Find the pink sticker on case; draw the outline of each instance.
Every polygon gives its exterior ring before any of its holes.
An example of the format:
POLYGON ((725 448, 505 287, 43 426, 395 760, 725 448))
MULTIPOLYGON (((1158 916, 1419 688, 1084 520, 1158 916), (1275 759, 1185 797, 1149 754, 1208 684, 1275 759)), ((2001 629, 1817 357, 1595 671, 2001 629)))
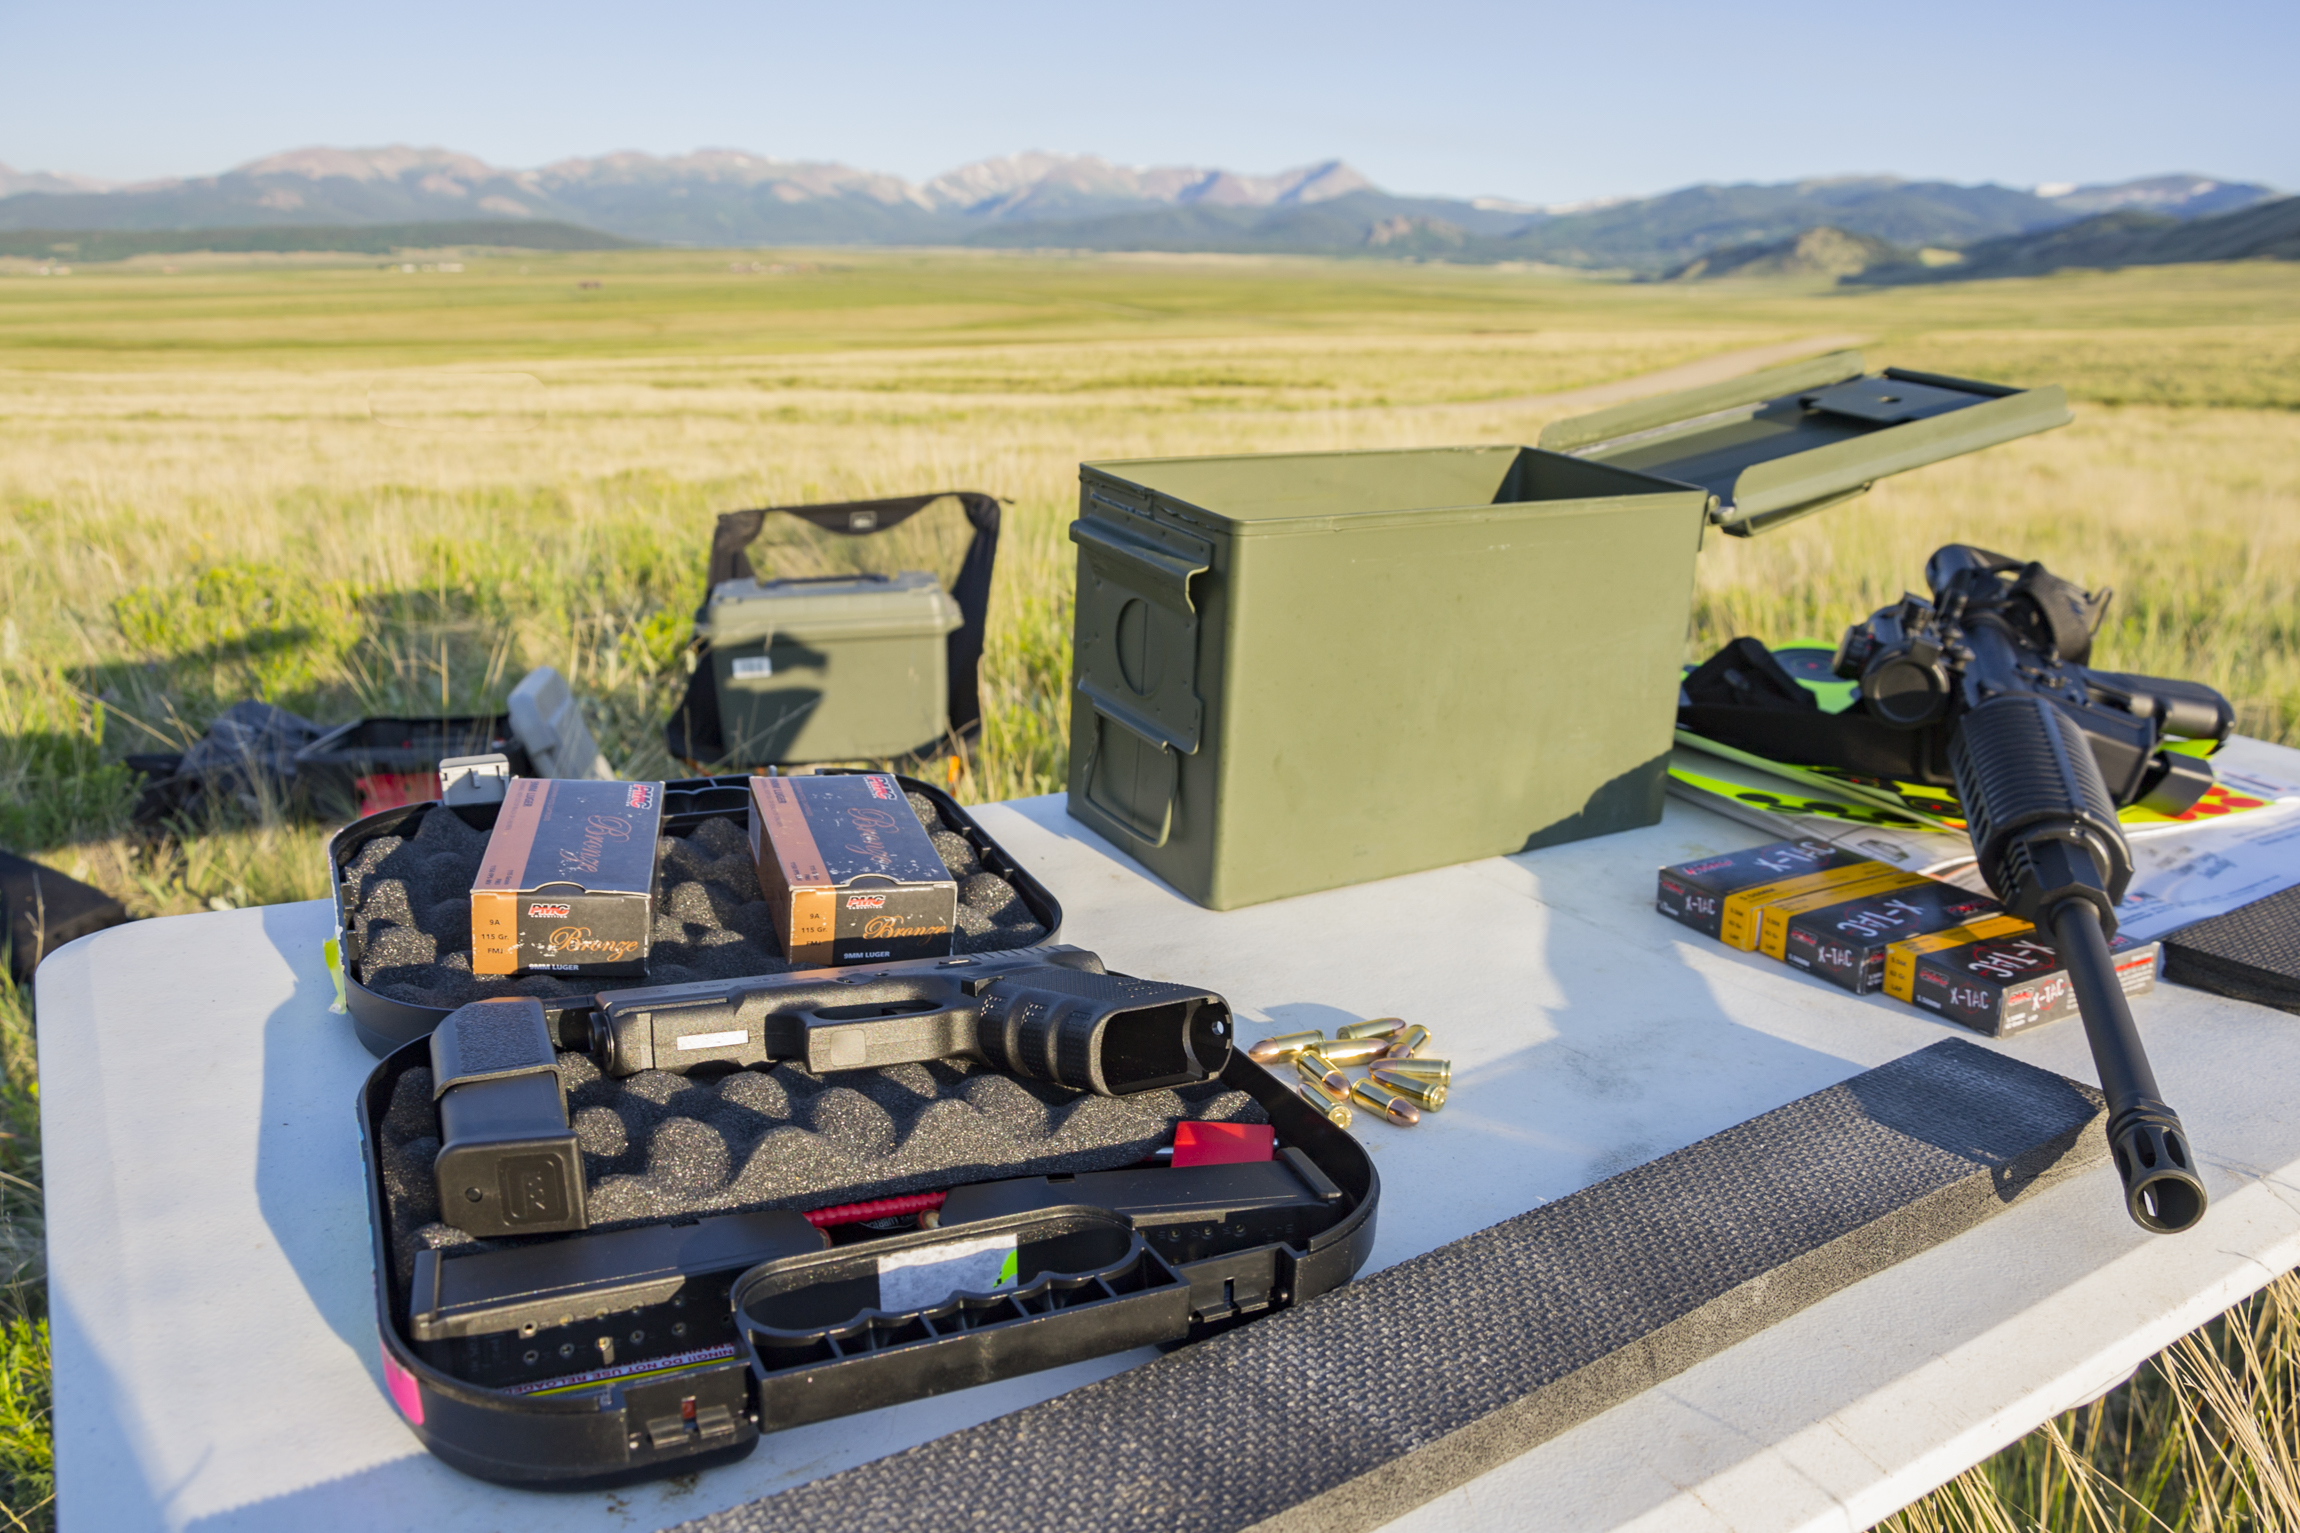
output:
POLYGON ((394 1358, 388 1346, 379 1337, 379 1347, 387 1390, 396 1406, 412 1425, 421 1426, 425 1420, 418 1380, 394 1358))

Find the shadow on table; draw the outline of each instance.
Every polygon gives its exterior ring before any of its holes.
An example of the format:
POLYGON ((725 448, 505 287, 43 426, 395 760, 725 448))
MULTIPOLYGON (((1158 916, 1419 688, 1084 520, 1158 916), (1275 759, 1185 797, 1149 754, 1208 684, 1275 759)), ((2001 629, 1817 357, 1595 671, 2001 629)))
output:
MULTIPOLYGON (((92 1395, 102 1402, 94 1411, 83 1405, 75 1415, 94 1416, 133 1436, 141 1436, 144 1428, 135 1391, 124 1386, 92 1341, 96 1330, 61 1292, 51 1292, 50 1328, 52 1365, 71 1374, 75 1395, 92 1395)), ((75 1526, 160 1527, 168 1522, 166 1510, 202 1465, 195 1465, 174 1487, 156 1487, 139 1471, 148 1457, 139 1450, 111 1457, 120 1469, 101 1486, 84 1489, 75 1481, 61 1501, 61 1510, 71 1516, 75 1526)), ((56 1444, 63 1474, 70 1476, 76 1452, 69 1435, 56 1444)))
POLYGON ((362 1361, 380 1393, 383 1389, 375 1323, 368 1216, 355 1099, 361 1083, 376 1063, 358 1042, 347 1017, 330 1012, 335 993, 319 944, 333 929, 316 930, 309 907, 274 906, 263 909, 265 935, 291 967, 295 989, 262 1023, 263 1094, 255 1173, 257 1203, 266 1224, 324 1322, 362 1361), (315 1176, 310 1161, 316 1151, 340 1160, 345 1174, 315 1176))

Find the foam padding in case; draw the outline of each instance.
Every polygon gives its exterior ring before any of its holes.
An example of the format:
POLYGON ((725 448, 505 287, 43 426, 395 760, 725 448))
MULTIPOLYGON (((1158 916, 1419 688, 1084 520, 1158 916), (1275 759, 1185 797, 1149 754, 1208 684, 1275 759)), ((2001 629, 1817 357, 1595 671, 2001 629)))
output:
MULTIPOLYGON (((425 814, 411 836, 379 835, 363 845, 342 872, 352 897, 347 920, 360 948, 354 976, 383 997, 451 1009, 472 1001, 515 994, 548 999, 593 993, 603 985, 596 977, 539 973, 495 977, 472 972, 470 892, 489 838, 451 812, 425 814)), ((605 989, 787 972, 798 966, 785 959, 751 859, 745 830, 735 819, 717 818, 700 823, 690 834, 660 837, 646 978, 606 980, 605 989)), ((986 952, 1030 946, 1046 937, 1011 884, 983 869, 971 843, 946 828, 931 801, 913 792, 908 799, 960 888, 954 952, 986 952)))
MULTIPOLYGON (((1133 1164, 1172 1139, 1181 1121, 1261 1122, 1263 1111, 1247 1094, 1214 1081, 1112 1099, 1021 1079, 967 1061, 942 1061, 814 1076, 792 1067, 605 1078, 587 1056, 561 1052, 557 1060, 583 1165, 591 1228, 604 1229, 753 1209, 820 1207, 986 1180, 1113 1169, 1133 1164)), ((394 1262, 403 1283, 419 1247, 491 1249, 440 1219, 433 1169, 441 1149, 432 1073, 419 1066, 399 1076, 378 1136, 394 1262)))
POLYGON ((1372 1527, 1427 1501, 1837 1291, 1981 1222, 2021 1195, 2106 1158, 2098 1097, 2090 1088, 1959 1040, 1944 1041, 1302 1305, 1052 1400, 684 1527, 703 1533, 914 1533, 934 1529, 1235 1529, 1267 1523, 1317 1529, 1372 1527))

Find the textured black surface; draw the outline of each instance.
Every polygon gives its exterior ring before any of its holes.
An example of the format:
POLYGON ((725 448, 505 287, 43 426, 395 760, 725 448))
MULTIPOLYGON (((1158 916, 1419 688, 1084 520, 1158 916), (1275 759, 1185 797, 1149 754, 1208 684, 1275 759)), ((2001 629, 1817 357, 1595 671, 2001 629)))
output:
MULTIPOLYGON (((377 993, 417 1004, 454 1008, 472 1001, 507 995, 547 997, 592 993, 598 980, 537 974, 512 977, 477 976, 470 971, 470 892, 488 837, 449 812, 425 813, 411 837, 381 836, 365 844, 344 871, 360 953, 357 978, 377 993)), ((666 836, 658 842, 656 909, 645 983, 663 984, 786 972, 793 966, 782 957, 742 827, 731 819, 711 819, 684 836, 666 836)), ((970 842, 944 828, 930 799, 912 793, 908 798, 961 887, 956 951, 995 951, 1031 945, 1046 936, 1009 883, 982 869, 970 842)))
POLYGON ((1970 1227, 2028 1188, 2057 1179, 2103 1156, 2096 1095, 2064 1078, 1951 1039, 1310 1302, 1006 1417, 685 1526, 700 1533, 962 1529, 1235 1529, 1268 1522, 1319 1529, 1370 1527, 1424 1502, 1853 1282, 1970 1227))
MULTIPOLYGON (((588 1214, 595 1230, 710 1213, 771 1208, 805 1209, 991 1179, 1113 1169, 1134 1163, 1170 1140, 1181 1119, 1264 1122, 1262 1110, 1244 1093, 1214 1083, 1116 1098, 1096 1096, 953 1061, 814 1076, 789 1066, 685 1075, 648 1071, 624 1079, 605 1078, 586 1055, 562 1052, 557 1059, 583 1161, 588 1214)), ((404 1283, 419 1246, 463 1246, 474 1238, 439 1221, 433 1167, 440 1147, 431 1071, 418 1068, 399 1077, 379 1138, 395 1264, 404 1283)))
POLYGON ((449 1015, 433 1033, 430 1046, 435 1095, 460 1084, 491 1078, 555 1069, 555 1050, 540 1002, 522 997, 471 1004, 449 1015))
POLYGON ((2167 981, 2255 1003, 2300 1013, 2300 885, 2163 937, 2164 977, 2167 981))

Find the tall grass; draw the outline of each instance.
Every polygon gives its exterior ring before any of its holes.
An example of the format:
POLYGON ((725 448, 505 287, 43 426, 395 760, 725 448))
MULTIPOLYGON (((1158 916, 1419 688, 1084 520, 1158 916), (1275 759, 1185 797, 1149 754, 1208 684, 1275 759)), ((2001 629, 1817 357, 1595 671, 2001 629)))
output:
MULTIPOLYGON (((1846 295, 1792 284, 1624 287, 1507 271, 1266 260, 879 254, 788 262, 785 274, 731 273, 724 254, 685 252, 474 259, 462 275, 385 272, 357 262, 172 261, 0 280, 0 842, 119 894, 138 916, 319 897, 324 829, 262 813, 135 831, 129 753, 182 748, 228 703, 252 695, 314 717, 493 710, 530 665, 555 664, 577 688, 607 755, 628 775, 674 775, 659 729, 685 685, 684 644, 715 512, 732 507, 976 487, 1009 498, 983 674, 985 736, 959 795, 985 800, 1059 790, 1066 768, 1072 550, 1066 539, 1080 459, 1517 440, 1644 373, 1737 352, 1868 340, 1871 361, 2071 386, 2075 426, 1884 483, 1865 499, 1753 542, 1714 537, 1701 565, 1688 657, 1737 634, 1826 636, 1914 583, 1934 545, 1966 539, 2120 591, 2101 653, 2110 665, 2208 680, 2233 696, 2248 732, 2290 742, 2300 728, 2300 273, 2285 265, 2176 269, 1846 295)), ((2300 1527, 2290 1503, 2300 1297, 2287 1278, 2102 1403, 2063 1418, 1894 1520, 1894 1528, 2300 1527)), ((0 992, 0 1505, 27 1526, 47 1519, 46 1350, 39 1252, 37 1093, 27 996, 0 992)))

